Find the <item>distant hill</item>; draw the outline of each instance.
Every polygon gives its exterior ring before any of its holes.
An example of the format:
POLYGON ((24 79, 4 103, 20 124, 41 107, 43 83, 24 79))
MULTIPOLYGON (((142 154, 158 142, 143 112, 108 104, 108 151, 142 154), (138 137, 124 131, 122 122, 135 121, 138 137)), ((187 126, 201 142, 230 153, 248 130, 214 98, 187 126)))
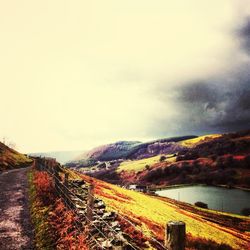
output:
POLYGON ((49 157, 56 158, 56 160, 62 164, 64 164, 75 159, 78 156, 84 152, 82 151, 56 151, 52 152, 48 152, 32 153, 31 153, 27 155, 34 156, 49 157))
POLYGON ((27 166, 28 165, 33 161, 30 159, 25 155, 20 153, 15 150, 10 148, 4 144, 0 142, 0 171, 10 169, 27 166))
POLYGON ((100 146, 88 151, 81 155, 77 157, 76 161, 71 161, 70 165, 82 164, 86 166, 89 162, 91 166, 92 164, 98 161, 111 161, 121 159, 141 159, 153 156, 160 154, 171 154, 179 151, 186 147, 178 144, 179 141, 191 139, 198 137, 196 136, 186 136, 182 137, 178 137, 166 138, 152 141, 144 143, 137 141, 121 141, 114 143, 100 146))
POLYGON ((141 144, 141 142, 135 141, 120 141, 115 143, 99 146, 79 156, 77 160, 83 160, 90 159, 102 161, 113 160, 127 157, 135 147, 141 144))

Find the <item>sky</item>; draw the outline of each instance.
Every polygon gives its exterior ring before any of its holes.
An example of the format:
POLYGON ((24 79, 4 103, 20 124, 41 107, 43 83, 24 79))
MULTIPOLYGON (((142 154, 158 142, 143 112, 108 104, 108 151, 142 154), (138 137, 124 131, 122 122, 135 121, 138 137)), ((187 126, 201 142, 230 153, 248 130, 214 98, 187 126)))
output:
POLYGON ((34 152, 64 150, 84 150, 102 144, 123 140, 146 140, 177 135, 214 133, 221 133, 250 128, 250 2, 246 0, 128 0, 124 1, 114 0, 73 1, 49 0, 14 0, 6 1, 0 0, 0 115, 0 138, 5 138, 16 143, 17 149, 23 152, 34 152))

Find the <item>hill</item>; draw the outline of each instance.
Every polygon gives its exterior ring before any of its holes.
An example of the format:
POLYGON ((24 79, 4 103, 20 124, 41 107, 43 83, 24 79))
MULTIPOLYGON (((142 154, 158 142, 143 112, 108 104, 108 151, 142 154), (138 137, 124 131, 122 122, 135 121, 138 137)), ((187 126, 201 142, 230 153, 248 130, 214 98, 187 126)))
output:
POLYGON ((122 141, 97 147, 77 157, 76 161, 71 161, 68 166, 75 167, 81 167, 92 166, 97 164, 97 162, 110 161, 129 159, 141 159, 150 157, 155 156, 161 154, 171 154, 179 151, 185 148, 187 146, 183 146, 177 143, 184 140, 196 138, 196 136, 186 136, 182 137, 175 137, 156 140, 144 143, 136 141, 122 141))
POLYGON ((239 187, 250 188, 250 131, 245 131, 241 132, 221 135, 209 135, 192 138, 187 138, 174 142, 164 142, 151 143, 131 153, 127 158, 117 162, 108 161, 96 164, 90 168, 81 168, 84 173, 109 182, 123 185, 132 184, 144 184, 154 186, 165 186, 177 184, 190 184, 195 183, 213 185, 225 185, 231 187, 239 187), (166 143, 171 146, 166 148, 166 143))
POLYGON ((99 161, 103 161, 114 160, 127 157, 133 148, 137 147, 136 146, 141 144, 141 142, 135 141, 121 141, 114 143, 100 146, 93 149, 79 156, 78 157, 79 161, 84 160, 91 159, 99 161))
POLYGON ((30 159, 25 155, 20 153, 15 150, 10 148, 4 144, 0 142, 0 171, 1 171, 14 168, 23 167, 28 165, 33 161, 30 159))

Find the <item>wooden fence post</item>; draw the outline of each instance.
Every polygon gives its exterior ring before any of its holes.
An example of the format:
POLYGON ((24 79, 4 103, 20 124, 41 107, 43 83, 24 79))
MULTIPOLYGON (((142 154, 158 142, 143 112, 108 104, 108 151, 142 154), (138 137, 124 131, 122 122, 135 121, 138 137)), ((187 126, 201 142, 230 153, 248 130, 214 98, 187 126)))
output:
POLYGON ((69 177, 69 173, 65 173, 64 184, 68 189, 68 186, 69 182, 68 181, 69 177))
POLYGON ((61 195, 64 201, 65 202, 67 207, 71 209, 74 209, 74 205, 71 199, 70 200, 69 185, 69 173, 64 173, 64 178, 63 185, 61 185, 61 188, 63 191, 61 195))
POLYGON ((59 180, 59 173, 57 168, 55 167, 56 168, 52 168, 54 173, 53 172, 54 176, 55 189, 58 194, 60 193, 59 190, 60 192, 59 187, 59 183, 60 185, 59 180))
POLYGON ((45 172, 47 169, 47 162, 45 157, 44 157, 42 162, 41 160, 42 164, 42 168, 45 172))
POLYGON ((91 183, 89 187, 88 193, 87 204, 87 219, 90 221, 92 221, 93 217, 93 213, 92 211, 94 204, 94 185, 91 183))
POLYGON ((169 221, 167 224, 165 238, 165 245, 168 250, 184 250, 185 248, 186 229, 185 223, 181 221, 169 221))

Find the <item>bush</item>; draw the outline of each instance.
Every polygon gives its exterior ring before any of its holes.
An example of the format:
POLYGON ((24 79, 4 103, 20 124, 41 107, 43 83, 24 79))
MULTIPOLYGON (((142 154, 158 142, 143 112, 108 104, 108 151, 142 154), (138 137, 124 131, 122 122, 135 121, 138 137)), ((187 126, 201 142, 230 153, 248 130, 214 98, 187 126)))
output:
POLYGON ((200 201, 197 202, 196 201, 194 205, 198 207, 205 208, 206 208, 207 210, 208 206, 207 204, 200 201))
POLYGON ((44 206, 48 205, 54 202, 55 196, 54 190, 52 182, 52 178, 49 176, 47 172, 40 172, 36 171, 34 175, 34 180, 33 180, 36 190, 36 194, 42 202, 44 206))
POLYGON ((166 160, 166 156, 161 156, 159 161, 162 162, 166 160))

